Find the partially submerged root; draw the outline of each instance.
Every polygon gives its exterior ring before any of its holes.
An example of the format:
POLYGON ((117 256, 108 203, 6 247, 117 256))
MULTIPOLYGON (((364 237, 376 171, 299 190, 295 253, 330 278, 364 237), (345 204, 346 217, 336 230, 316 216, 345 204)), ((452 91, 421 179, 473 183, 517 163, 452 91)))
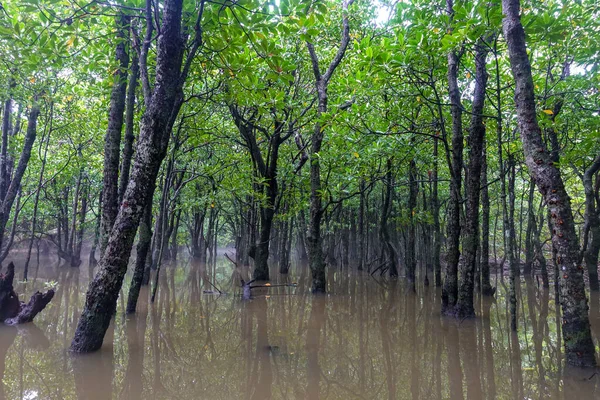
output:
POLYGON ((0 274, 0 320, 9 325, 14 325, 32 322, 36 315, 44 309, 51 300, 55 293, 53 289, 48 290, 45 294, 38 291, 32 296, 27 304, 19 301, 18 296, 14 290, 13 284, 15 272, 14 264, 12 262, 8 265, 6 274, 0 274))

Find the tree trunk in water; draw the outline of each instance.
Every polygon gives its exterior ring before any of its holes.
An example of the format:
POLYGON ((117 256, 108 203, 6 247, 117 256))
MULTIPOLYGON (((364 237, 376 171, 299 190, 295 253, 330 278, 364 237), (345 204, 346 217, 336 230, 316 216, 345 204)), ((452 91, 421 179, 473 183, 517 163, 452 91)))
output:
POLYGON ((138 243, 136 247, 136 258, 133 275, 131 281, 127 302, 126 313, 135 313, 140 290, 142 285, 147 285, 149 281, 149 271, 148 258, 152 237, 152 232, 151 228, 152 224, 152 193, 149 197, 148 202, 145 207, 142 218, 139 224, 139 236, 138 243))
MULTIPOLYGON (((450 191, 450 198, 448 202, 447 236, 446 272, 442 295, 442 312, 453 312, 458 298, 458 266, 460 255, 460 242, 461 228, 460 221, 461 187, 461 180, 463 165, 463 143, 462 120, 462 108, 458 83, 458 70, 459 58, 455 52, 451 51, 448 55, 448 83, 452 120, 452 157, 450 191)), ((447 12, 451 20, 454 16, 453 0, 446 0, 447 12)))
POLYGON ((307 233, 306 220, 304 210, 301 210, 298 217, 296 221, 298 234, 297 235, 297 245, 299 254, 298 254, 300 262, 304 265, 308 263, 308 257, 306 241, 306 231, 307 233))
POLYGON ((364 225, 365 213, 365 182, 361 178, 360 185, 360 198, 358 220, 358 232, 357 236, 358 244, 358 261, 357 270, 362 271, 364 267, 365 251, 365 238, 366 234, 364 225))
POLYGON ((438 140, 434 138, 434 167, 432 177, 433 182, 432 197, 433 219, 434 226, 433 227, 434 232, 433 233, 433 255, 434 273, 435 287, 442 287, 441 266, 441 262, 440 258, 441 252, 441 237, 439 213, 440 209, 438 191, 438 140))
POLYGON ((416 164, 413 158, 411 159, 409 167, 409 189, 408 210, 409 221, 407 242, 406 255, 407 278, 409 287, 414 291, 415 289, 416 256, 415 249, 415 241, 416 231, 414 214, 416 213, 417 199, 418 193, 416 164))
POLYGON ((7 254, 8 247, 4 242, 5 231, 10 217, 11 210, 20 188, 22 179, 26 171, 31 155, 32 148, 37 135, 37 121, 40 114, 40 107, 37 103, 37 98, 34 98, 34 104, 29 112, 27 129, 25 139, 16 170, 11 181, 6 190, 6 194, 2 200, 0 207, 0 249, 7 254))
POLYGON ((380 235, 381 244, 382 262, 387 263, 390 277, 398 277, 397 257, 392 245, 388 228, 388 218, 391 212, 392 194, 393 185, 392 172, 392 164, 391 159, 387 159, 386 176, 382 195, 383 197, 383 203, 381 212, 380 235))
MULTIPOLYGON (((322 293, 326 292, 325 262, 323 253, 321 233, 321 221, 324 211, 322 207, 320 167, 320 152, 323 139, 325 126, 320 122, 315 122, 310 153, 310 204, 309 225, 307 239, 309 262, 312 275, 312 293, 322 293)), ((340 46, 325 72, 321 73, 318 58, 313 44, 307 41, 307 45, 309 52, 313 70, 318 103, 317 112, 317 119, 327 112, 328 102, 328 85, 331 78, 344 56, 350 40, 350 30, 348 16, 348 7, 354 0, 342 0, 342 34, 340 46)))
MULTIPOLYGON (((33 216, 31 224, 31 233, 26 260, 24 268, 23 276, 23 280, 27 282, 28 276, 28 270, 30 262, 37 221, 37 217, 39 204, 39 200, 47 159, 47 154, 49 143, 49 134, 46 138, 42 137, 42 142, 40 145, 40 153, 41 151, 41 146, 44 145, 44 138, 45 140, 45 144, 41 164, 40 172, 37 185, 34 203, 33 216)), ((53 115, 53 106, 51 102, 50 109, 50 119, 53 115)), ((50 127, 51 130, 51 124, 50 127)))
POLYGON ((583 277, 583 268, 579 263, 579 252, 570 200, 564 186, 560 172, 551 160, 541 136, 541 131, 536 118, 536 107, 531 69, 525 43, 525 33, 520 18, 520 0, 502 0, 502 6, 504 14, 503 25, 504 35, 507 41, 512 72, 515 80, 515 98, 517 113, 517 119, 527 165, 540 192, 547 202, 550 211, 552 241, 557 251, 557 261, 560 265, 560 300, 562 312, 562 330, 567 362, 572 365, 592 367, 596 365, 594 344, 592 340, 588 312, 588 306, 583 277))
POLYGON ((585 195, 585 214, 584 241, 585 250, 583 255, 588 271, 590 290, 599 291, 598 270, 598 261, 600 249, 600 206, 598 198, 598 193, 600 186, 600 179, 598 175, 596 177, 596 184, 594 188, 593 183, 593 176, 597 173, 600 168, 600 154, 595 159, 591 166, 587 168, 583 176, 583 180, 585 195), (591 233, 591 241, 588 235, 591 233))
POLYGON ((117 298, 127 269, 127 264, 139 222, 154 187, 160 165, 166 154, 171 129, 182 103, 182 85, 185 78, 181 72, 184 43, 181 34, 182 0, 167 0, 164 6, 161 33, 158 40, 156 71, 156 84, 151 98, 142 118, 136 157, 127 189, 104 253, 99 263, 99 269, 87 292, 85 305, 71 345, 71 350, 75 352, 91 352, 99 349, 116 307, 117 298))
POLYGON ((476 46, 475 64, 476 68, 472 110, 472 118, 468 142, 470 147, 468 168, 466 183, 466 199, 465 228, 463 234, 463 261, 460 266, 459 277, 460 277, 458 297, 455 313, 458 318, 467 318, 475 316, 473 299, 474 293, 474 276, 477 260, 477 253, 479 238, 479 204, 483 149, 485 134, 485 127, 483 119, 484 105, 488 75, 486 69, 486 62, 489 46, 484 38, 480 38, 476 46))
POLYGON ((126 48, 130 18, 121 13, 116 20, 116 52, 115 57, 118 63, 118 67, 113 75, 113 85, 110 100, 107 132, 105 137, 103 181, 102 191, 103 201, 101 231, 101 254, 103 254, 119 209, 118 187, 119 177, 119 163, 121 134, 125 104, 129 58, 126 48))
POLYGON ((487 154, 486 145, 484 140, 482 159, 481 182, 482 224, 481 222, 481 243, 480 260, 481 282, 481 293, 485 296, 492 296, 495 292, 495 288, 491 286, 490 278, 489 255, 490 257, 489 244, 489 237, 490 205, 487 175, 487 154))
POLYGON ((534 259, 534 244, 533 233, 535 230, 535 223, 536 217, 533 205, 534 199, 534 194, 535 184, 531 181, 528 199, 528 219, 526 232, 525 245, 525 260, 523 272, 525 276, 530 276, 533 272, 532 266, 534 259))

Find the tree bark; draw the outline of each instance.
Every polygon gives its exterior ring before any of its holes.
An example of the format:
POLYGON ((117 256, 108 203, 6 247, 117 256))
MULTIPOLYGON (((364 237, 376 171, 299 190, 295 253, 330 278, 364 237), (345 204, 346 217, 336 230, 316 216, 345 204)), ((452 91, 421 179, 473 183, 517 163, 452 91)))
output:
POLYGON ((37 98, 34 98, 34 103, 29 113, 28 122, 23 148, 21 152, 17 167, 6 191, 6 194, 0 205, 0 249, 6 252, 4 240, 5 232, 12 208, 18 192, 20 188, 22 179, 26 171, 31 155, 32 148, 37 135, 37 121, 40 114, 40 107, 37 102, 37 98))
POLYGON ((490 217, 490 205, 487 174, 487 151, 484 139, 482 158, 481 183, 481 195, 482 211, 481 234, 480 268, 481 272, 481 293, 485 296, 492 296, 495 292, 495 288, 491 286, 490 277, 490 273, 489 258, 490 254, 489 247, 489 235, 490 229, 489 225, 490 217))
POLYGON ((441 262, 440 258, 441 252, 441 238, 440 221, 439 217, 440 209, 438 191, 438 140, 437 137, 434 141, 434 165, 432 177, 433 184, 432 195, 433 221, 434 224, 433 229, 433 255, 434 273, 435 287, 442 287, 441 262))
POLYGON ((119 210, 118 186, 119 180, 119 162, 122 126, 125 106, 129 57, 126 47, 128 37, 127 32, 129 28, 130 18, 121 13, 116 19, 116 52, 115 56, 118 66, 113 75, 113 83, 110 101, 108 119, 108 126, 105 138, 104 153, 103 183, 102 190, 103 202, 101 225, 101 254, 103 254, 107 245, 108 239, 119 210))
POLYGON ((307 238, 307 243, 310 269, 312 274, 312 293, 326 293, 326 279, 325 270, 326 266, 324 258, 321 231, 321 222, 324 211, 322 204, 322 191, 320 171, 320 153, 324 135, 324 125, 318 120, 327 112, 328 102, 328 85, 331 78, 344 56, 350 40, 350 31, 348 15, 348 8, 354 0, 342 0, 342 36, 340 45, 333 59, 324 74, 321 73, 318 59, 313 43, 307 42, 315 80, 315 86, 317 94, 317 122, 315 123, 310 150, 310 205, 309 224, 307 238))
POLYGON ((17 295, 14 290, 13 284, 15 273, 15 267, 12 262, 8 264, 6 274, 0 275, 0 320, 9 325, 14 325, 32 322, 35 316, 45 308, 47 304, 51 301, 55 293, 53 289, 48 290, 46 293, 36 292, 27 304, 20 302, 17 295))
POLYGON ((417 262, 416 258, 415 245, 416 228, 414 215, 416 212, 417 200, 418 192, 416 163, 412 158, 409 164, 409 189, 408 210, 409 221, 407 242, 406 255, 407 278, 408 284, 411 290, 415 291, 415 283, 416 279, 415 275, 417 262))
MULTIPOLYGON (((458 298, 458 266, 460 255, 460 242, 461 228, 460 221, 461 187, 463 161, 462 105, 460 99, 460 93, 458 85, 458 71, 459 57, 453 50, 448 53, 448 83, 452 120, 452 157, 450 191, 450 198, 448 202, 447 232, 448 240, 447 244, 446 269, 442 295, 442 312, 452 313, 458 298)), ((454 14, 453 5, 453 0, 446 0, 447 12, 451 20, 454 14)))
POLYGON ((520 0, 502 0, 502 6, 504 15, 503 24, 504 35, 507 41, 512 72, 515 82, 515 100, 517 112, 517 119, 527 166, 540 192, 547 202, 550 212, 552 241, 557 251, 557 260, 560 266, 560 300, 562 312, 562 329, 567 362, 572 365, 592 367, 596 365, 594 344, 592 340, 588 312, 588 306, 583 277, 583 266, 579 265, 579 249, 569 197, 565 189, 559 169, 553 163, 542 139, 541 132, 536 115, 533 79, 525 42, 525 32, 520 19, 520 0))
POLYGON ((600 249, 600 203, 598 199, 598 177, 596 178, 597 182, 595 189, 593 183, 593 178, 600 169, 600 153, 585 171, 583 177, 583 181, 585 196, 585 215, 584 238, 583 242, 584 250, 583 257, 585 261, 588 273, 590 290, 596 291, 600 290, 598 278, 598 261, 600 249), (591 239, 588 237, 591 233, 591 239))
POLYGON ((526 231, 525 246, 525 260, 523 272, 525 276, 531 275, 533 271, 534 251, 534 241, 533 234, 535 230, 536 217, 535 212, 533 205, 534 199, 534 194, 535 184, 531 181, 530 186, 528 200, 528 219, 526 231))
MULTIPOLYGON (((171 129, 182 103, 182 86, 186 76, 181 71, 184 44, 181 34, 182 0, 166 0, 163 11, 163 20, 157 48, 156 83, 151 98, 142 118, 136 157, 127 189, 104 253, 99 263, 99 269, 87 292, 85 305, 71 345, 71 350, 75 352, 91 352, 100 348, 111 318, 116 309, 116 302, 127 268, 127 264, 139 222, 154 187, 160 165, 166 154, 171 129)), ((188 60, 192 58, 194 54, 190 52, 188 60)))
POLYGON ((135 139, 134 130, 135 99, 135 94, 137 86, 139 74, 139 63, 136 52, 133 52, 131 67, 127 89, 125 113, 125 132, 124 141, 119 179, 118 202, 121 202, 127 185, 129 181, 131 162, 134 151, 134 143, 135 139))
POLYGON ((477 252, 479 241, 479 205, 483 147, 486 129, 484 124, 483 115, 488 75, 486 68, 486 62, 489 46, 484 38, 480 38, 476 45, 475 64, 476 68, 472 110, 472 116, 469 137, 469 162, 467 167, 465 228, 463 234, 463 261, 460 266, 459 274, 460 278, 458 296, 455 313, 458 318, 467 318, 476 316, 473 302, 474 290, 474 276, 477 260, 477 252))
MULTIPOLYGON (((397 256, 391 242, 388 225, 388 220, 391 212, 393 187, 392 168, 392 159, 387 159, 386 176, 383 191, 383 204, 381 212, 380 234, 382 250, 382 254, 384 254, 387 259, 387 263, 390 277, 398 277, 397 256)), ((413 274, 413 284, 414 282, 414 272, 413 274)))

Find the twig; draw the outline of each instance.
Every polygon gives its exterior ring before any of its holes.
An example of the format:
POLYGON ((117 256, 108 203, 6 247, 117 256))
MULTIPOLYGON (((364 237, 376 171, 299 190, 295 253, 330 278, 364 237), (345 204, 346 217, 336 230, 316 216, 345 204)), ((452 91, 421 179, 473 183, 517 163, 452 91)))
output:
POLYGON ((231 258, 230 257, 226 252, 225 254, 224 254, 227 259, 232 263, 234 264, 236 268, 239 267, 237 263, 231 258))

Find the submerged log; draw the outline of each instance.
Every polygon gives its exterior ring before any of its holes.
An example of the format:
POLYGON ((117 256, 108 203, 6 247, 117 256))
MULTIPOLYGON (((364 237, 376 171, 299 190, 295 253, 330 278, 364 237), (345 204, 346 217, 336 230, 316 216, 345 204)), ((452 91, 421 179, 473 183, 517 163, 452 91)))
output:
POLYGON ((0 275, 0 320, 9 325, 14 325, 32 322, 36 315, 43 310, 53 297, 55 293, 53 289, 48 290, 45 294, 38 291, 32 296, 27 304, 19 301, 18 296, 14 290, 13 284, 15 272, 14 273, 15 265, 11 262, 8 266, 5 274, 0 275))

